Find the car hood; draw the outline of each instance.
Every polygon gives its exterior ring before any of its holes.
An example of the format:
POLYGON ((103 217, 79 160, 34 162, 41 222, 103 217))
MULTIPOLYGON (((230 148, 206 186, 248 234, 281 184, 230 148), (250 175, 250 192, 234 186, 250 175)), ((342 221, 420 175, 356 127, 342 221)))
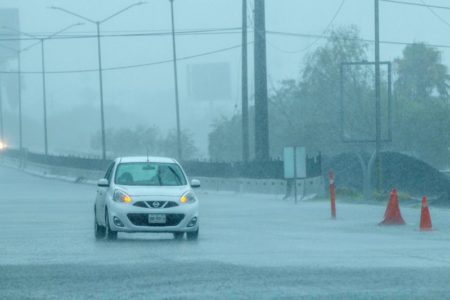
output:
POLYGON ((178 197, 192 189, 188 186, 118 186, 121 190, 125 191, 128 195, 137 197, 142 196, 169 196, 178 197))

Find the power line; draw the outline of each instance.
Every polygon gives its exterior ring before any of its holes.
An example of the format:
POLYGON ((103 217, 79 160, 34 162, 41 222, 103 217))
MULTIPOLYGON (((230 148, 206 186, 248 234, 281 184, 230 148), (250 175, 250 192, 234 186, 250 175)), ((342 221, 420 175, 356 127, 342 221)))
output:
MULTIPOLYGON (((430 12, 431 13, 443 23, 447 26, 449 26, 450 28, 450 23, 447 21, 442 17, 438 14, 436 13, 432 7, 427 6, 427 8, 430 12)), ((425 6, 426 4, 423 0, 420 0, 425 6)))
MULTIPOLYGON (((343 7, 346 1, 347 0, 342 0, 341 4, 339 6, 334 14, 332 18, 329 22, 325 28, 322 32, 322 34, 325 34, 330 28, 333 24, 336 19, 342 10, 343 7)), ((308 45, 300 49, 292 51, 286 51, 284 52, 291 53, 298 53, 303 52, 308 50, 320 41, 323 38, 318 38, 316 39, 308 45)))
MULTIPOLYGON (((137 64, 120 66, 111 67, 107 68, 103 68, 103 71, 111 71, 131 69, 139 68, 157 65, 168 63, 172 63, 174 59, 169 59, 165 60, 146 63, 137 64)), ((215 54, 225 52, 242 47, 240 43, 239 45, 232 46, 215 50, 194 55, 186 56, 178 58, 177 61, 182 61, 215 54)), ((98 72, 98 69, 93 69, 68 70, 60 71, 47 71, 46 74, 64 74, 81 73, 98 72)), ((41 74, 41 71, 21 71, 20 74, 41 74)), ((20 73, 17 71, 0 71, 0 74, 15 74, 20 73)), ((253 44, 253 42, 249 42, 248 44, 253 44)))
MULTIPOLYGON (((291 32, 273 31, 267 30, 267 34, 304 38, 313 38, 317 40, 326 39, 330 38, 330 35, 318 34, 308 34, 291 32)), ((102 69, 105 71, 110 71, 132 69, 164 64, 173 62, 172 58, 166 60, 144 63, 129 65, 111 67, 102 69)), ((182 61, 215 54, 229 51, 235 49, 239 48, 243 45, 237 45, 228 47, 184 57, 180 57, 177 61, 182 61)), ((67 70, 57 71, 47 71, 46 74, 59 74, 82 73, 96 72, 99 70, 95 68, 93 69, 67 70)), ((392 45, 400 45, 402 46, 413 45, 414 43, 403 42, 399 41, 380 41, 381 44, 392 45)), ((446 49, 450 49, 450 45, 440 44, 428 44, 429 46, 446 49)), ((347 39, 350 40, 355 40, 369 43, 373 43, 373 40, 361 38, 359 39, 347 39)), ((23 71, 22 74, 41 74, 41 71, 23 71)), ((0 74, 15 74, 20 73, 17 71, 0 71, 0 74)), ((248 44, 253 44, 253 42, 249 42, 248 44)))
MULTIPOLYGON (((309 34, 297 33, 293 32, 273 31, 265 31, 269 34, 286 36, 291 37, 310 38, 314 38, 327 39, 331 37, 329 35, 309 34)), ((385 41, 380 41, 381 44, 392 45, 400 45, 405 46, 409 45, 413 45, 416 43, 407 42, 395 41, 391 41, 383 40, 385 41)), ((427 45, 438 48, 450 49, 450 45, 440 44, 427 44, 427 45)), ((353 40, 365 42, 370 43, 374 43, 374 40, 370 39, 358 38, 356 39, 345 39, 348 40, 353 40)))
POLYGON ((421 0, 422 4, 420 3, 411 2, 395 0, 379 0, 382 2, 398 4, 411 6, 415 6, 431 8, 439 9, 450 10, 450 7, 442 6, 431 5, 427 4, 421 0))
MULTIPOLYGON (((300 49, 294 50, 288 50, 284 49, 273 43, 268 40, 266 41, 268 45, 277 50, 281 52, 291 54, 295 54, 303 52, 308 50, 309 49, 322 39, 322 37, 318 37, 318 38, 308 45, 300 49)), ((322 34, 326 33, 332 25, 341 11, 346 1, 347 0, 342 0, 336 11, 331 19, 326 26, 324 30, 323 29, 321 34, 322 34)), ((262 34, 260 33, 258 32, 258 34, 262 34)), ((268 33, 268 31, 265 32, 268 33)))
MULTIPOLYGON (((192 30, 180 31, 176 32, 176 35, 212 35, 235 34, 240 34, 241 27, 234 27, 232 28, 203 29, 197 30, 192 30)), ((162 36, 171 35, 172 33, 168 31, 161 32, 145 32, 123 33, 117 33, 103 34, 99 36, 102 38, 127 37, 137 37, 158 36, 162 36)), ((72 39, 97 38, 96 34, 74 34, 70 35, 62 35, 53 37, 52 39, 55 40, 72 39)), ((19 37, 4 38, 0 38, 0 42, 15 41, 29 41, 38 39, 41 35, 38 35, 37 38, 33 38, 29 37, 25 38, 19 37)), ((9 34, 0 34, 0 36, 12 36, 9 34)))
POLYGON ((445 25, 450 27, 450 22, 449 22, 442 17, 437 13, 433 10, 435 9, 450 10, 450 7, 442 6, 431 5, 427 4, 424 0, 418 0, 422 3, 409 2, 405 1, 393 0, 381 0, 379 1, 390 3, 405 5, 411 6, 424 7, 428 9, 433 16, 434 16, 445 25))

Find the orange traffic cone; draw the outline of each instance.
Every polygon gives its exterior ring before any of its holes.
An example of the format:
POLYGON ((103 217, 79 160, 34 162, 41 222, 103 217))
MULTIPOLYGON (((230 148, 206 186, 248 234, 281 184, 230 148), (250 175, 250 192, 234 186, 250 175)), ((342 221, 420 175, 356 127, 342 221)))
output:
POLYGON ((394 188, 391 193, 389 201, 385 212, 384 219, 379 225, 404 225, 405 223, 401 215, 401 214, 399 206, 398 198, 396 189, 394 188))
POLYGON ((432 227, 431 218, 427 201, 427 198, 424 196, 422 199, 421 217, 420 220, 420 230, 423 231, 431 231, 432 229, 432 227))

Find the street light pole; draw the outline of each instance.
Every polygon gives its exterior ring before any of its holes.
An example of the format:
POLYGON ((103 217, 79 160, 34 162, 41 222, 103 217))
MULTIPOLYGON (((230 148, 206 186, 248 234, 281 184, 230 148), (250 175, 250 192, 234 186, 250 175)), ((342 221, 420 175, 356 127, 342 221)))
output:
POLYGON ((106 158, 106 145, 105 128, 104 107, 103 86, 102 61, 101 44, 100 25, 121 14, 133 7, 145 4, 147 2, 138 2, 128 6, 105 18, 101 20, 96 21, 76 13, 63 8, 53 6, 49 8, 53 9, 58 10, 84 20, 95 25, 96 25, 97 37, 97 45, 99 73, 99 82, 100 104, 101 125, 102 153, 102 159, 105 160, 106 158))
POLYGON ((179 98, 178 81, 177 62, 176 43, 175 32, 174 9, 174 3, 173 5, 174 0, 169 0, 171 5, 171 17, 172 33, 173 59, 174 75, 175 95, 176 115, 177 137, 177 149, 178 159, 182 161, 182 154, 183 156, 181 140, 180 117, 179 98))
POLYGON ((265 0, 254 0, 254 32, 255 36, 254 51, 255 92, 255 159, 258 161, 268 161, 270 158, 269 143, 269 126, 268 103, 267 76, 266 37, 265 14, 265 0))
POLYGON ((377 184, 377 189, 379 193, 382 188, 381 148, 381 115, 380 82, 381 82, 380 75, 380 48, 379 25, 379 0, 375 0, 375 63, 375 84, 376 118, 376 158, 377 158, 376 162, 377 184))
POLYGON ((22 113, 22 86, 21 65, 21 51, 17 51, 17 61, 18 67, 17 65, 18 73, 18 85, 19 115, 19 147, 21 154, 23 150, 23 134, 22 113))
POLYGON ((2 82, 0 82, 0 127, 1 125, 0 134, 1 141, 4 145, 5 144, 4 135, 4 127, 3 110, 3 105, 2 88, 2 82))
POLYGON ((105 160, 106 158, 106 145, 105 130, 104 109, 103 87, 103 74, 102 65, 101 48, 100 27, 100 22, 96 22, 97 36, 98 52, 98 56, 99 78, 99 85, 100 99, 101 121, 101 128, 102 150, 102 159, 105 160))
POLYGON ((25 35, 38 40, 38 43, 29 46, 21 50, 21 52, 28 50, 33 47, 40 43, 41 45, 41 64, 42 66, 41 71, 42 81, 43 103, 43 112, 44 134, 44 152, 47 157, 48 153, 48 141, 47 118, 47 109, 46 86, 46 82, 45 59, 45 40, 51 39, 59 34, 64 32, 76 26, 83 25, 83 23, 77 23, 66 27, 56 32, 49 36, 42 38, 36 36, 32 34, 27 33, 8 27, 4 27, 2 28, 16 33, 25 35))
POLYGON ((247 46, 247 0, 242 0, 242 72, 241 76, 242 84, 242 123, 242 155, 243 161, 247 162, 249 159, 249 128, 248 105, 248 64, 247 57, 248 53, 247 46))
POLYGON ((43 88, 42 86, 43 96, 43 109, 44 129, 44 151, 46 157, 48 154, 48 141, 47 120, 47 109, 46 88, 46 80, 45 59, 45 39, 40 39, 41 45, 41 59, 42 67, 41 71, 42 75, 42 82, 43 88))
MULTIPOLYGON (((3 48, 7 49, 13 52, 17 55, 17 64, 18 86, 18 90, 19 122, 19 148, 21 153, 23 149, 22 122, 22 93, 21 88, 22 84, 21 80, 21 54, 22 52, 27 50, 29 48, 26 48, 19 50, 3 45, 0 44, 0 47, 3 48)), ((2 132, 3 130, 3 125, 2 127, 2 132)), ((3 136, 3 131, 2 134, 3 136)))

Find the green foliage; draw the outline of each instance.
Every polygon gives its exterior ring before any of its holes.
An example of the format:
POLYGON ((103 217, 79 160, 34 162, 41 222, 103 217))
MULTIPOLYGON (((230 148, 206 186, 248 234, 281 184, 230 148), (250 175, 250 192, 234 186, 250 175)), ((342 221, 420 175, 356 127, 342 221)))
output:
MULTIPOLYGON (((367 60, 367 45, 361 41, 357 27, 347 27, 333 31, 326 43, 308 55, 298 80, 285 80, 271 93, 269 106, 271 157, 276 158, 281 156, 283 147, 290 145, 304 145, 311 151, 320 151, 328 156, 347 151, 373 151, 374 145, 370 143, 362 144, 343 143, 341 133, 340 104, 341 62, 359 62, 367 60)), ((395 60, 394 102, 392 115, 393 121, 393 142, 384 144, 384 150, 407 152, 438 167, 448 163, 449 151, 450 113, 449 102, 449 77, 447 67, 442 64, 440 52, 434 48, 420 43, 407 46, 403 52, 403 57, 395 60)), ((345 67, 343 79, 345 84, 343 131, 345 137, 353 139, 375 139, 375 114, 374 69, 367 66, 345 67)), ((209 154, 214 160, 233 161, 241 159, 241 115, 236 115, 231 118, 218 120, 209 136, 209 154)), ((387 117, 388 113, 386 72, 382 68, 381 96, 382 116, 382 137, 387 137, 387 117)))
POLYGON ((395 60, 398 77, 395 84, 396 90, 399 95, 413 101, 424 101, 429 100, 435 95, 444 100, 448 100, 449 96, 448 91, 449 87, 448 83, 450 78, 448 74, 448 68, 442 62, 441 52, 434 48, 423 43, 414 43, 414 44, 406 46, 403 52, 403 57, 395 60))
POLYGON ((412 154, 424 159, 435 166, 441 166, 448 163, 448 155, 450 124, 450 109, 448 103, 449 98, 448 85, 449 77, 447 67, 442 64, 441 53, 436 49, 421 43, 405 46, 402 57, 395 60, 397 76, 395 84, 396 104, 396 114, 394 132, 394 148, 412 154))
MULTIPOLYGON (((227 119, 223 115, 220 119, 216 120, 212 126, 212 130, 209 134, 209 139, 208 150, 210 155, 210 159, 214 161, 229 161, 233 162, 242 160, 242 130, 241 115, 235 115, 227 119)), ((250 152, 252 152, 254 143, 254 125, 251 121, 249 125, 250 152)), ((252 120, 254 116, 254 112, 253 108, 249 108, 249 119, 252 120)))
MULTIPOLYGON (((151 156, 162 156, 177 157, 177 137, 175 131, 170 131, 164 135, 158 127, 154 126, 148 127, 139 126, 133 129, 128 128, 112 129, 108 129, 106 132, 106 145, 108 152, 113 156, 142 155, 146 155, 147 151, 151 156)), ((183 149, 183 159, 193 159, 197 153, 197 149, 195 146, 191 135, 183 131, 181 137, 183 149)), ((91 140, 91 144, 94 149, 101 149, 101 135, 99 131, 91 140)))
POLYGON ((240 119, 234 116, 230 118, 223 117, 214 123, 212 132, 210 132, 209 137, 209 141, 208 150, 210 154, 210 159, 214 161, 237 161, 241 159, 241 154, 242 142, 241 135, 242 137, 241 123, 240 119))
POLYGON ((450 109, 448 104, 440 101, 421 102, 416 102, 403 98, 399 98, 397 104, 400 110, 397 111, 394 130, 394 149, 420 157, 435 166, 442 166, 448 163, 449 148, 450 116, 450 109))

